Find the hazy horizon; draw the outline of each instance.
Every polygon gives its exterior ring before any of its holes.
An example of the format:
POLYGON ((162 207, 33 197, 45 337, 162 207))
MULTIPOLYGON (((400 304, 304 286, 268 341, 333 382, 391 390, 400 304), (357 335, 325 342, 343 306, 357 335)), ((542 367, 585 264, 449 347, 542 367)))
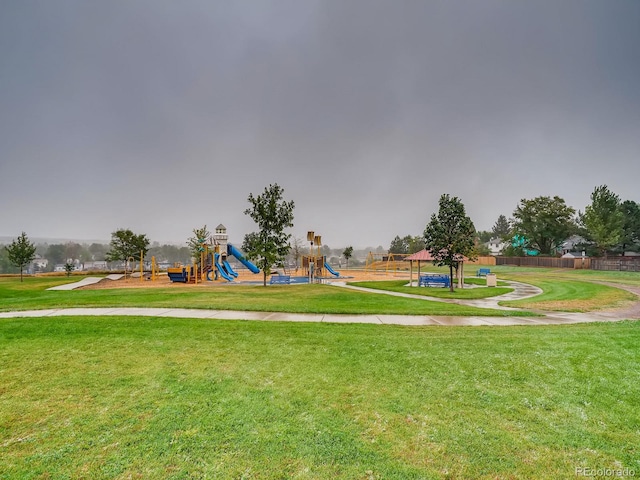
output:
POLYGON ((478 230, 490 230, 501 213, 509 218, 521 199, 557 195, 577 210, 584 210, 594 187, 605 184, 623 200, 640 201, 636 184, 640 174, 640 28, 640 1, 544 0, 533 2, 476 1, 282 0, 221 2, 142 0, 107 2, 8 0, 0 8, 0 236, 16 237, 23 230, 31 237, 110 239, 111 232, 125 227, 161 243, 181 243, 205 223, 211 229, 222 222, 236 243, 257 227, 244 212, 249 194, 259 194, 271 183, 278 183, 296 204, 293 235, 303 239, 313 229, 327 245, 388 246, 395 235, 420 235, 444 192, 460 198, 478 230))

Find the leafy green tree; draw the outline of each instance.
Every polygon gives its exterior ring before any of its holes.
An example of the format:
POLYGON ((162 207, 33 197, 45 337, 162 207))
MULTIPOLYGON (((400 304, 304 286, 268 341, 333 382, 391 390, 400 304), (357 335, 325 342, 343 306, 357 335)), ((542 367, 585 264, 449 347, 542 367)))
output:
POLYGON ((70 259, 75 260, 80 258, 80 253, 82 249, 81 245, 75 242, 68 242, 65 245, 66 254, 65 252, 66 259, 70 259))
POLYGON ((346 262, 346 268, 348 269, 349 260, 353 255, 353 248, 352 246, 348 246, 343 250, 342 255, 345 258, 346 262))
POLYGON ((291 243, 290 254, 293 259, 295 266, 296 272, 299 267, 299 260, 303 254, 304 245, 303 240, 297 237, 294 237, 291 243))
POLYGON ((92 243, 88 248, 89 252, 91 255, 91 260, 96 261, 101 261, 105 260, 105 255, 108 250, 108 246, 103 244, 97 243, 92 243))
POLYGON ((499 215, 497 220, 493 227, 491 232, 493 237, 502 239, 504 241, 508 241, 512 237, 511 232, 511 227, 507 218, 503 215, 499 215))
POLYGON ((243 244, 243 248, 249 259, 256 260, 258 266, 263 272, 263 283, 266 287, 266 279, 274 265, 280 264, 285 258, 290 248, 289 241, 291 234, 286 233, 285 229, 293 226, 293 212, 295 205, 293 201, 284 201, 283 196, 284 191, 277 183, 265 188, 263 193, 256 196, 249 194, 248 201, 252 206, 243 212, 252 218, 260 230, 247 235, 243 244))
POLYGON ((576 231, 576 225, 574 220, 575 209, 566 205, 565 200, 559 197, 540 196, 530 200, 522 199, 513 214, 513 233, 522 235, 528 239, 530 245, 539 250, 541 254, 551 254, 561 247, 562 243, 576 231))
POLYGON ((75 268, 73 263, 69 262, 66 262, 64 265, 65 273, 66 271, 66 276, 69 277, 75 268))
POLYGON ((484 231, 477 231, 476 234, 477 238, 480 243, 484 243, 488 242, 492 239, 494 235, 491 231, 486 231, 482 230, 484 231))
POLYGON ((491 255, 491 251, 488 246, 484 243, 479 243, 481 244, 476 245, 476 251, 477 255, 482 256, 489 256, 491 255))
POLYGON ((434 264, 440 266, 449 266, 450 289, 453 293, 453 268, 457 269, 462 256, 466 256, 473 260, 475 256, 474 241, 476 233, 474 225, 470 218, 466 215, 464 206, 458 197, 451 197, 447 194, 442 194, 439 200, 439 210, 437 215, 433 213, 424 233, 426 247, 434 258, 434 264))
POLYGON ((142 251, 142 256, 146 256, 149 246, 149 241, 145 234, 135 234, 129 229, 119 229, 111 234, 112 238, 110 243, 110 247, 105 256, 106 261, 122 261, 127 265, 130 257, 138 259, 142 251))
POLYGON ((201 254, 203 250, 203 244, 207 242, 211 234, 208 230, 206 224, 201 228, 197 228, 193 229, 194 236, 188 239, 187 243, 192 259, 199 265, 201 261, 201 254))
POLYGON ((420 251, 425 248, 425 242, 423 236, 418 235, 416 236, 408 236, 408 252, 406 253, 412 254, 420 251))
POLYGON ((17 268, 10 262, 8 253, 6 248, 0 248, 0 273, 17 273, 17 268))
POLYGON ((46 256, 52 268, 57 264, 63 264, 67 260, 66 251, 66 246, 62 244, 50 244, 47 249, 46 256))
POLYGON ((408 253, 408 246, 407 237, 402 237, 402 238, 397 235, 391 242, 387 253, 400 254, 404 254, 408 253))
POLYGON ((388 253, 399 254, 409 254, 417 252, 425 248, 424 243, 424 237, 418 236, 407 235, 403 237, 396 236, 392 241, 388 250, 388 253))
POLYGON ((175 245, 166 244, 162 245, 157 245, 151 247, 148 252, 148 256, 155 256, 158 263, 163 262, 174 263, 189 264, 191 257, 191 252, 187 246, 179 247, 175 245))
POLYGON ((519 245, 515 245, 509 244, 502 250, 501 254, 504 256, 511 257, 521 257, 526 256, 526 254, 523 247, 519 245))
POLYGON ((25 232, 22 232, 20 236, 12 242, 9 246, 5 246, 5 248, 8 253, 9 261, 14 265, 20 269, 20 281, 23 281, 23 269, 34 260, 35 256, 36 248, 34 244, 30 242, 25 232))
POLYGON ((620 248, 623 255, 625 251, 640 251, 640 204, 634 201, 628 200, 622 202, 620 208, 622 212, 624 220, 623 221, 622 234, 620 240, 620 248))
POLYGON ((591 195, 591 204, 586 206, 584 214, 579 214, 580 223, 584 226, 589 239, 593 241, 600 255, 606 255, 609 250, 618 244, 623 234, 624 215, 620 207, 621 203, 619 197, 608 189, 607 185, 602 185, 595 188, 591 195))

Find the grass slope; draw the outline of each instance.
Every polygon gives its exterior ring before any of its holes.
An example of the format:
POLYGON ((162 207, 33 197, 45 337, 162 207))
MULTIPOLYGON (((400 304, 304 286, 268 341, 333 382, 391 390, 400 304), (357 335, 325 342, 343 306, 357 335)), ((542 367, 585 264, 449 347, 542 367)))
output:
POLYGON ((526 299, 500 302, 501 305, 519 308, 534 309, 549 311, 584 312, 621 307, 629 304, 634 301, 638 301, 638 297, 632 293, 610 286, 578 280, 574 278, 564 278, 551 276, 529 275, 522 281, 542 288, 543 294, 526 299))
POLYGON ((257 478, 376 478, 395 479, 428 478, 574 478, 576 467, 640 469, 640 331, 638 322, 547 327, 448 328, 206 321, 157 318, 57 318, 0 320, 0 478, 257 478))
POLYGON ((115 289, 60 291, 47 291, 46 288, 63 281, 46 278, 28 278, 22 283, 15 279, 0 278, 0 310, 17 310, 80 307, 159 307, 288 312, 295 313, 378 314, 444 315, 449 316, 527 316, 531 313, 478 308, 444 303, 359 292, 326 285, 271 286, 266 288, 258 285, 244 286, 191 286, 175 285, 165 288, 115 289))

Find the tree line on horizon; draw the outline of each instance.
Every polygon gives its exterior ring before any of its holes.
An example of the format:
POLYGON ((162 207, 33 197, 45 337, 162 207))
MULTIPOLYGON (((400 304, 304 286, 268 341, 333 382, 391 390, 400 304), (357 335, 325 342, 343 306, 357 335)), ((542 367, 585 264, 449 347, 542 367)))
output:
MULTIPOLYGON (((508 220, 505 215, 499 215, 491 231, 474 231, 476 253, 480 255, 489 255, 489 250, 484 244, 493 239, 499 239, 507 245, 501 254, 509 256, 525 256, 525 249, 535 249, 542 255, 555 255, 569 238, 576 236, 582 239, 576 246, 590 256, 605 256, 609 254, 623 255, 627 252, 640 252, 640 204, 632 200, 622 200, 604 184, 595 188, 590 196, 591 202, 582 213, 567 205, 564 199, 558 196, 541 196, 531 199, 522 199, 508 220), (514 246, 513 239, 517 236, 524 240, 514 246)), ((389 246, 388 253, 409 254, 417 252, 425 248, 424 235, 396 235, 389 246)))
MULTIPOLYGON (((503 215, 499 216, 491 231, 476 231, 472 221, 467 217, 460 199, 444 194, 439 201, 439 212, 433 214, 422 235, 395 236, 390 245, 388 253, 414 253, 425 248, 438 255, 438 235, 449 235, 446 245, 460 245, 452 255, 476 256, 487 253, 482 248, 482 243, 492 238, 499 238, 508 244, 503 254, 516 256, 523 255, 526 248, 536 249, 543 255, 554 255, 566 240, 577 234, 585 241, 579 246, 593 257, 611 253, 622 254, 629 251, 640 252, 640 204, 631 200, 622 200, 604 184, 595 188, 590 197, 591 202, 582 213, 567 205, 561 197, 540 196, 532 199, 522 199, 509 220, 503 215), (510 244, 515 235, 525 240, 517 245, 510 244), (446 231, 440 231, 447 222, 446 231)), ((51 264, 48 270, 64 262, 86 262, 93 261, 126 262, 132 257, 138 260, 141 250, 144 258, 150 253, 156 257, 158 262, 187 263, 196 256, 193 252, 193 237, 186 241, 187 246, 150 244, 146 234, 137 234, 129 229, 120 229, 113 232, 109 246, 95 243, 88 246, 75 243, 55 244, 37 247, 30 242, 24 232, 8 246, 0 249, 0 273, 22 272, 34 259, 39 247, 41 253, 51 264)), ((284 190, 277 184, 271 184, 259 195, 249 194, 248 201, 252 207, 243 212, 253 218, 259 230, 245 235, 242 247, 248 258, 256 260, 266 274, 272 267, 283 264, 292 255, 297 262, 304 249, 301 241, 284 230, 293 226, 294 202, 283 200, 284 190)), ((336 252, 323 245, 324 254, 336 253, 348 262, 354 254, 352 245, 336 252)))

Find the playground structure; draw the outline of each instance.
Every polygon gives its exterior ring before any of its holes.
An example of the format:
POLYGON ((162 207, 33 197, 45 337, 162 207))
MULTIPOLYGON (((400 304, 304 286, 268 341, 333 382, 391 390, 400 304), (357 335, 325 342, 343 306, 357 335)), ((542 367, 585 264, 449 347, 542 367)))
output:
POLYGON ((539 255, 539 251, 536 249, 530 248, 530 242, 525 236, 521 235, 515 235, 512 239, 512 246, 515 248, 521 248, 526 256, 535 256, 539 255))
POLYGON ((124 263, 124 277, 127 278, 127 275, 132 278, 136 269, 134 267, 135 262, 138 262, 139 274, 140 280, 144 281, 145 279, 155 281, 158 277, 158 266, 154 256, 151 257, 151 261, 149 265, 149 270, 145 272, 144 250, 141 250, 139 258, 137 259, 130 255, 124 263), (130 270, 128 269, 129 265, 132 266, 130 270))
POLYGON ((250 271, 255 274, 261 272, 255 265, 245 258, 241 251, 228 242, 228 237, 225 226, 221 224, 216 227, 215 232, 210 238, 199 238, 198 250, 200 254, 200 261, 187 266, 175 266, 167 270, 169 279, 173 282, 184 283, 195 283, 222 279, 232 283, 240 275, 232 267, 227 259, 231 256, 235 258, 250 271), (210 278, 213 272, 214 277, 210 278))
POLYGON ((387 274, 392 273, 398 273, 398 271, 408 271, 409 269, 405 260, 410 254, 380 253, 369 252, 365 264, 365 272, 373 272, 377 273, 383 271, 387 274))
POLYGON ((307 231, 307 239, 310 243, 310 248, 309 255, 304 255, 302 258, 302 266, 304 273, 308 278, 308 282, 320 281, 326 277, 325 272, 334 277, 340 277, 340 273, 334 270, 327 261, 326 256, 320 254, 320 249, 322 240, 320 235, 316 235, 314 231, 307 231))

